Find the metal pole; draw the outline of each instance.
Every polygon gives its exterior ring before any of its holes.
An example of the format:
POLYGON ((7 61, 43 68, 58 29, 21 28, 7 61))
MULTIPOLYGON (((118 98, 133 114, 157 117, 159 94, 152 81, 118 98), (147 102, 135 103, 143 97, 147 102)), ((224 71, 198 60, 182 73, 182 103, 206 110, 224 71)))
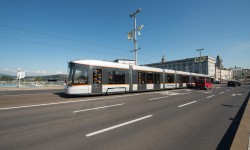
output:
POLYGON ((134 16, 134 34, 133 34, 134 36, 133 41, 134 39, 134 44, 135 58, 135 65, 137 65, 137 42, 136 37, 137 39, 136 32, 136 13, 134 16))
POLYGON ((199 68, 199 73, 202 74, 202 70, 201 61, 201 50, 205 50, 204 49, 205 48, 199 49, 195 51, 199 51, 200 55, 199 68))
POLYGON ((18 86, 16 87, 20 88, 20 78, 18 78, 18 86))
POLYGON ((199 62, 200 66, 200 71, 201 75, 202 73, 201 61, 201 49, 199 50, 200 52, 200 64, 199 62))
MULTIPOLYGON (((135 59, 135 65, 139 64, 138 63, 137 58, 137 50, 140 50, 138 49, 137 48, 137 35, 136 35, 138 31, 137 32, 136 25, 136 14, 139 13, 140 13, 141 9, 139 8, 135 11, 137 12, 132 13, 130 16, 130 18, 134 17, 134 26, 133 37, 134 45, 135 59)), ((141 30, 141 28, 144 26, 141 26, 140 29, 139 29, 137 30, 141 30)))

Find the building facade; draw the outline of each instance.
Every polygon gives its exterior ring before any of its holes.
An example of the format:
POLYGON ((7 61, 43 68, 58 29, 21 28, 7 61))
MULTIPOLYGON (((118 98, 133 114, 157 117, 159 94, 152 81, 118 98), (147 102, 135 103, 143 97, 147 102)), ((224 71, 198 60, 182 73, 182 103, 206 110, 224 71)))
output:
POLYGON ((243 71, 244 69, 240 67, 234 67, 236 68, 231 68, 232 72, 232 78, 235 80, 239 80, 243 79, 243 71))
POLYGON ((249 84, 250 80, 250 69, 244 69, 243 72, 243 80, 244 82, 248 82, 249 84))
POLYGON ((216 81, 225 82, 231 80, 232 80, 232 73, 231 69, 227 69, 223 68, 221 69, 217 67, 214 69, 216 70, 215 73, 215 79, 216 81))
POLYGON ((211 76, 211 78, 215 78, 215 59, 209 56, 196 57, 172 61, 165 61, 165 57, 163 56, 162 62, 150 64, 145 64, 145 66, 147 66, 159 68, 175 70, 179 71, 183 71, 188 72, 205 74, 211 76))

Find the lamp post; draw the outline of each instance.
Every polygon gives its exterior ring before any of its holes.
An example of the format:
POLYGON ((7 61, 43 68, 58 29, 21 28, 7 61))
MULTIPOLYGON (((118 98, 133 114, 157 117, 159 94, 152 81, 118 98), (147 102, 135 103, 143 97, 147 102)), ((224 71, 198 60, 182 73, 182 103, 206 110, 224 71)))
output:
POLYGON ((202 75, 202 71, 201 60, 201 51, 205 49, 203 48, 195 50, 198 51, 199 51, 200 56, 199 67, 199 71, 202 75))
MULTIPOLYGON (((137 51, 140 49, 137 49, 137 41, 136 30, 137 32, 136 25, 136 14, 140 13, 141 9, 139 7, 134 13, 130 14, 130 18, 134 18, 134 23, 133 38, 134 45, 135 59, 135 65, 137 65, 137 51)), ((137 29, 140 30, 143 26, 142 24, 142 26, 137 29)), ((131 32, 130 33, 131 35, 131 32)))

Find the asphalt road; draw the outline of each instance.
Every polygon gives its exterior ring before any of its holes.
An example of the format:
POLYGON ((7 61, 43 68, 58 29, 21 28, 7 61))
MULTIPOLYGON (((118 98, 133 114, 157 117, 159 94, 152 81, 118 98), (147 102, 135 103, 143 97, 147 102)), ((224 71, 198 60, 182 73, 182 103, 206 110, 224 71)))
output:
POLYGON ((177 89, 179 90, 160 91, 120 95, 81 97, 75 97, 69 98, 59 91, 36 92, 36 91, 13 93, 0 93, 0 149, 16 149, 20 150, 37 149, 60 149, 109 150, 137 150, 196 149, 216 149, 222 140, 246 98, 249 92, 250 86, 244 85, 238 88, 226 87, 215 88, 211 90, 177 89))

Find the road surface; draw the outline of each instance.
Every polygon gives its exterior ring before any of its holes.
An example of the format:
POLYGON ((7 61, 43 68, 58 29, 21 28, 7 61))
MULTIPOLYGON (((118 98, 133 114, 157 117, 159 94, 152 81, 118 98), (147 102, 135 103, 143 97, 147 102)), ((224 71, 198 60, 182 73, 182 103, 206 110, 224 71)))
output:
POLYGON ((244 85, 238 88, 226 87, 217 87, 211 90, 179 89, 175 90, 159 91, 139 93, 133 93, 121 95, 98 96, 67 97, 59 90, 53 91, 49 91, 4 92, 0 92, 0 149, 19 149, 17 150, 40 149, 52 150, 59 149, 67 149, 101 150, 105 149, 110 150, 138 150, 195 149, 216 149, 219 145, 223 147, 223 140, 229 128, 249 93, 250 86, 244 85))

